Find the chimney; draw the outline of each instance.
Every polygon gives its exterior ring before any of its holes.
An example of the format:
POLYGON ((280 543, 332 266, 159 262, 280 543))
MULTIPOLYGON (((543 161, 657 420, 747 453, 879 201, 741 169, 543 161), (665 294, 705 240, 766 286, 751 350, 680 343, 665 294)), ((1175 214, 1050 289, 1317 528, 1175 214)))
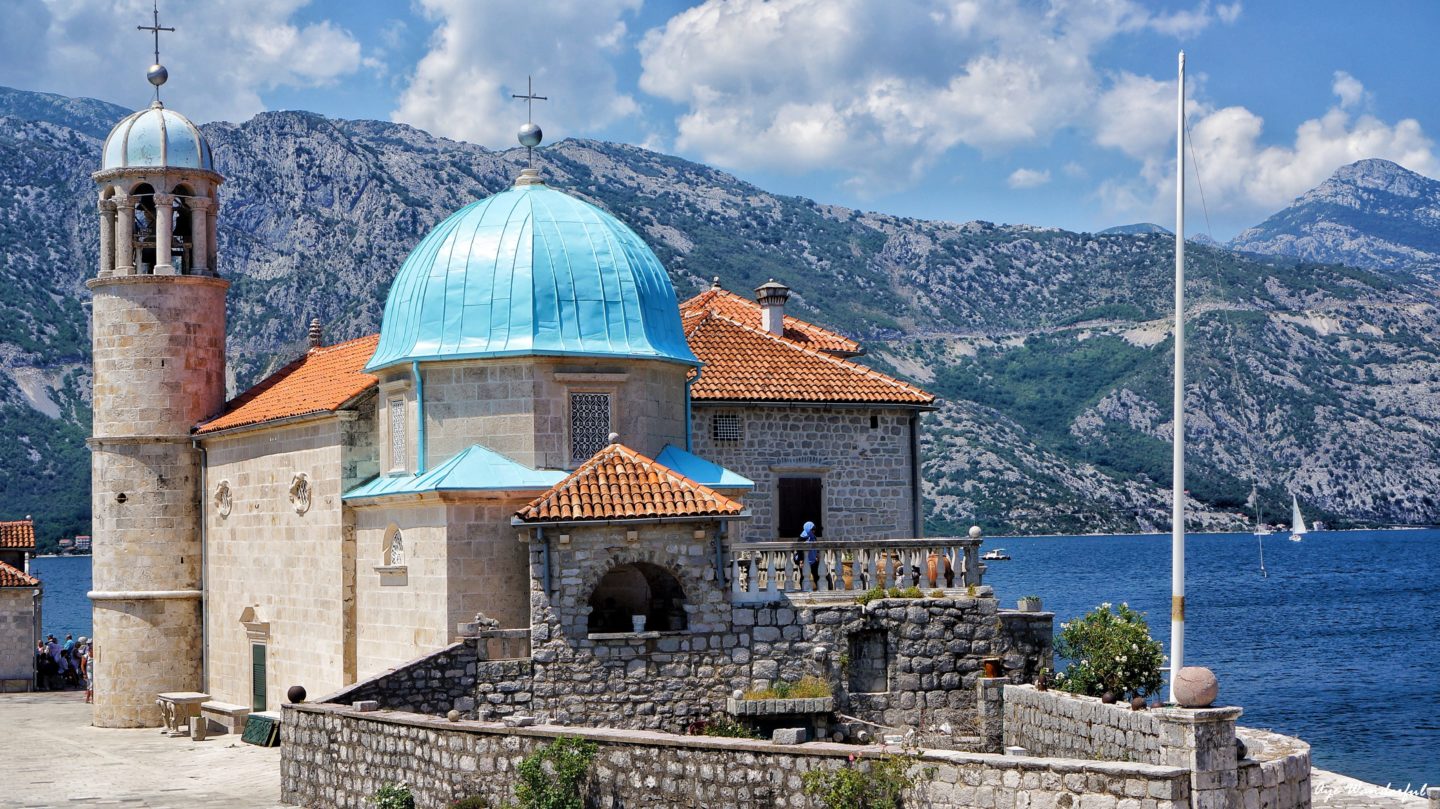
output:
POLYGON ((785 304, 790 294, 790 289, 772 278, 755 290, 757 301, 761 308, 761 327, 771 334, 780 335, 784 333, 784 312, 785 304))
POLYGON ((311 349, 320 348, 323 344, 323 329, 320 319, 317 317, 311 320, 308 331, 308 341, 311 349))

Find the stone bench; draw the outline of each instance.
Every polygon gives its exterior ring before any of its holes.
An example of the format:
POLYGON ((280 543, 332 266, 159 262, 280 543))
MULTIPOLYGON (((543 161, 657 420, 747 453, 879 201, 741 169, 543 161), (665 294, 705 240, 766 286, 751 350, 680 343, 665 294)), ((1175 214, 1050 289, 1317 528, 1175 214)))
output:
POLYGON ((215 701, 209 701, 201 704, 201 715, 212 723, 210 728, 219 730, 226 733, 239 734, 243 732, 248 716, 251 712, 250 708, 246 706, 215 701))

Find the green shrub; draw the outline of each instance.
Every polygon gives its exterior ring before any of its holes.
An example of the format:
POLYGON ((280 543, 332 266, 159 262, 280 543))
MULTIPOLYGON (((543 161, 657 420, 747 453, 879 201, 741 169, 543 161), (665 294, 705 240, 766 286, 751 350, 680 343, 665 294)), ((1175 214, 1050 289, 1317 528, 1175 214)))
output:
POLYGON ((856 597, 856 603, 863 606, 875 600, 884 599, 896 599, 900 598, 911 599, 923 598, 924 594, 918 587, 912 586, 903 588, 897 587, 886 588, 877 586, 868 590, 856 597))
POLYGON ((814 769, 802 774, 802 790, 804 795, 817 800, 828 809, 900 809, 904 791, 933 776, 933 768, 911 773, 918 760, 913 756, 892 756, 860 763, 852 757, 845 767, 837 769, 814 769))
POLYGON ((727 715, 718 714, 708 719, 697 721, 688 726, 687 731, 689 735, 700 735, 718 737, 757 739, 763 738, 749 726, 727 715))
POLYGON ((458 799, 448 804, 447 809, 491 809, 490 804, 484 799, 478 796, 470 796, 458 799))
POLYGON ((583 790, 591 764, 598 750, 596 743, 573 737, 563 737, 524 758, 518 768, 519 783, 516 787, 516 795, 523 809, 583 809, 583 790))
POLYGON ((378 809, 414 809, 414 798, 407 784, 386 782, 377 790, 371 798, 371 802, 375 804, 378 809))
POLYGON ((1148 696, 1161 688, 1164 659, 1161 645, 1150 636, 1145 616, 1122 603, 1116 612, 1107 601, 1084 616, 1063 624, 1061 636, 1056 646, 1057 651, 1070 662, 1067 670, 1056 677, 1055 687, 1073 693, 1099 696, 1109 690, 1118 698, 1128 695, 1148 696))
POLYGON ((778 681, 763 689, 753 689, 744 693, 743 698, 749 700, 774 699, 805 699, 829 697, 833 695, 833 689, 827 681, 813 675, 806 675, 796 682, 778 681))

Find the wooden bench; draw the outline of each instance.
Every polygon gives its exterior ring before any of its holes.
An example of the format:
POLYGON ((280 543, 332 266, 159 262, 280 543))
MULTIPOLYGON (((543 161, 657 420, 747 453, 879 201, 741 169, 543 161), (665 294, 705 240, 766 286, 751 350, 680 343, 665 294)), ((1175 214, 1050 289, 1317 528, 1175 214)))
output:
POLYGON ((232 704, 216 701, 207 701, 201 705, 201 715, 211 722, 211 730, 218 728, 220 732, 235 734, 239 734, 243 732, 248 716, 251 712, 250 708, 242 705, 232 704))

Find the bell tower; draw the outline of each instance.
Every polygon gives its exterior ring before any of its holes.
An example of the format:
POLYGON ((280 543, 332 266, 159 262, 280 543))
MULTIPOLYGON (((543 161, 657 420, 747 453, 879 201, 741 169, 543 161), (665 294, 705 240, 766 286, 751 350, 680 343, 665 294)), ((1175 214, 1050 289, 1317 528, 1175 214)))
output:
POLYGON ((225 335, 227 282, 216 275, 216 193, 224 178, 214 170, 210 149, 195 124, 162 104, 158 91, 169 75, 159 63, 158 36, 162 30, 157 13, 153 25, 140 27, 156 36, 155 63, 147 73, 156 95, 150 106, 119 121, 105 142, 99 171, 92 175, 98 187, 100 258, 98 272, 87 284, 93 295, 93 425, 92 430, 93 608, 96 678, 93 724, 103 727, 147 727, 161 724, 156 694, 202 689, 201 457, 189 438, 193 424, 220 411, 225 399, 225 335))

